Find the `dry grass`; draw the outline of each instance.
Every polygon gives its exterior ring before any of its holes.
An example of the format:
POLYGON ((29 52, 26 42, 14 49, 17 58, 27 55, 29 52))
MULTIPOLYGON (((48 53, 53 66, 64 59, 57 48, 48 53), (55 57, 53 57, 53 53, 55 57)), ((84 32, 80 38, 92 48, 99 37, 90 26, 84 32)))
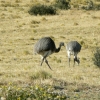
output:
MULTIPOLYGON (((59 11, 59 14, 54 16, 32 16, 28 14, 28 11, 30 3, 27 1, 16 0, 12 2, 12 5, 16 4, 16 2, 19 2, 20 7, 3 7, 5 6, 0 7, 0 36, 1 34, 0 43, 0 84, 2 85, 7 84, 11 82, 18 85, 24 84, 37 83, 41 83, 53 85, 55 81, 54 80, 54 79, 58 80, 62 80, 69 83, 83 84, 84 83, 88 84, 90 86, 94 85, 95 86, 99 86, 100 84, 100 70, 93 65, 93 63, 92 59, 93 53, 92 52, 95 47, 100 46, 100 35, 99 37, 100 31, 100 19, 100 15, 99 11, 80 11, 75 10, 59 11), (55 42, 57 47, 58 47, 60 41, 61 42, 62 41, 66 43, 72 40, 76 40, 82 43, 82 49, 79 55, 81 63, 79 66, 73 67, 68 68, 68 60, 66 50, 66 48, 62 47, 61 51, 57 54, 53 54, 49 57, 48 58, 49 63, 54 71, 52 71, 48 68, 46 64, 44 62, 42 68, 40 65, 40 56, 38 55, 34 55, 33 52, 33 46, 35 42, 39 39, 45 36, 49 36, 53 38, 55 42), (44 71, 51 75, 52 75, 52 77, 48 79, 46 79, 40 80, 40 78, 35 80, 36 79, 29 78, 35 73, 39 72, 40 71, 44 71)), ((2 0, 1 5, 5 4, 10 1, 5 2, 2 0)), ((71 66, 73 63, 73 61, 71 61, 71 66)))

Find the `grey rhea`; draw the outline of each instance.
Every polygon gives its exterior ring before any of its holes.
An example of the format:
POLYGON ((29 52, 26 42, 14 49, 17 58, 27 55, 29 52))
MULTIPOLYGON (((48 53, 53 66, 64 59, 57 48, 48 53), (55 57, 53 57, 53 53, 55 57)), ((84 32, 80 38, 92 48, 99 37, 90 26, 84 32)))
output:
POLYGON ((73 55, 74 55, 74 65, 72 66, 75 66, 75 63, 76 61, 79 65, 80 62, 78 58, 77 57, 78 52, 79 53, 81 49, 81 45, 76 41, 70 41, 67 45, 66 47, 69 61, 69 67, 70 65, 70 56, 73 55))
POLYGON ((54 41, 49 37, 45 37, 41 38, 41 39, 36 42, 38 43, 35 43, 34 48, 35 55, 36 54, 38 54, 42 56, 41 67, 42 65, 42 64, 45 60, 45 62, 51 70, 52 70, 49 64, 48 63, 47 59, 46 58, 53 53, 56 53, 60 51, 62 45, 63 47, 64 45, 63 41, 62 43, 61 41, 58 48, 56 48, 54 41))

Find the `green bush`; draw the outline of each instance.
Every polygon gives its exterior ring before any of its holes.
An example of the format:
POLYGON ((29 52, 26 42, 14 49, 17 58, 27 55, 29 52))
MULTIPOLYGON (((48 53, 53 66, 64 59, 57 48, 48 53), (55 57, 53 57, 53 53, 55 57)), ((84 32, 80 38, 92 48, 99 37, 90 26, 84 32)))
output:
POLYGON ((96 48, 96 50, 94 54, 93 60, 95 65, 99 67, 100 69, 100 48, 96 48))
POLYGON ((47 85, 38 85, 23 87, 18 87, 9 85, 9 86, 0 87, 0 100, 66 100, 67 98, 66 94, 64 93, 60 93, 59 91, 59 93, 54 91, 54 87, 47 85))
POLYGON ((56 3, 53 5, 57 8, 62 9, 69 9, 70 7, 69 2, 68 2, 65 0, 56 0, 56 3))
POLYGON ((30 13, 28 14, 35 15, 55 15, 56 13, 56 9, 51 6, 41 5, 35 5, 33 6, 32 6, 28 12, 30 13))

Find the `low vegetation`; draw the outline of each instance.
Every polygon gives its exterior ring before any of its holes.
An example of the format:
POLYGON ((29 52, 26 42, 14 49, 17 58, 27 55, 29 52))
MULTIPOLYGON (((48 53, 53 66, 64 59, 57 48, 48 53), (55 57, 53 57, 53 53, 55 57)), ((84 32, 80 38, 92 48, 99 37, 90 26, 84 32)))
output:
POLYGON ((43 99, 48 100, 48 99, 51 100, 65 100, 67 99, 67 95, 63 93, 58 92, 54 92, 54 88, 52 86, 46 85, 38 85, 23 87, 24 88, 13 86, 10 84, 9 86, 5 86, 0 88, 0 98, 1 98, 0 100, 45 100, 43 99))
POLYGON ((70 5, 68 1, 64 0, 56 0, 55 5, 54 3, 54 7, 61 9, 69 9, 70 7, 70 5))
POLYGON ((52 78, 52 75, 45 71, 40 71, 38 72, 37 72, 30 76, 30 77, 32 80, 37 79, 42 79, 43 80, 52 78))
POLYGON ((100 48, 98 48, 100 47, 96 48, 93 59, 95 65, 99 67, 100 69, 100 48))
POLYGON ((35 6, 31 7, 29 11, 28 10, 29 14, 34 15, 55 15, 56 13, 56 8, 55 10, 52 6, 42 5, 33 5, 35 6))
POLYGON ((30 13, 28 14, 35 15, 55 15, 56 13, 57 8, 62 9, 69 9, 70 7, 69 2, 68 2, 65 0, 56 0, 55 3, 55 4, 47 6, 48 5, 44 5, 38 4, 37 6, 37 4, 32 6, 28 12, 30 13))

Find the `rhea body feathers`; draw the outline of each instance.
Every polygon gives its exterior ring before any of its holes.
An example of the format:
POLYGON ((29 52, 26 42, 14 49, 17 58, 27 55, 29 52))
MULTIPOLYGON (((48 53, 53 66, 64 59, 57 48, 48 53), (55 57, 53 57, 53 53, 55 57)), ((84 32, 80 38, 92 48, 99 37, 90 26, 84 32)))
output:
POLYGON ((34 51, 37 55, 38 54, 42 56, 42 59, 41 66, 44 60, 50 69, 51 69, 50 65, 49 65, 47 60, 46 57, 47 57, 53 53, 56 53, 60 51, 62 45, 63 47, 64 45, 64 43, 62 42, 60 43, 58 48, 56 48, 54 41, 49 37, 44 37, 39 40, 37 42, 34 47, 34 51))
POLYGON ((75 64, 76 61, 79 65, 80 62, 78 58, 77 57, 78 52, 79 53, 81 49, 81 45, 76 41, 70 41, 67 45, 66 47, 69 60, 69 67, 70 65, 70 56, 73 55, 74 55, 74 63, 73 67, 75 64))

